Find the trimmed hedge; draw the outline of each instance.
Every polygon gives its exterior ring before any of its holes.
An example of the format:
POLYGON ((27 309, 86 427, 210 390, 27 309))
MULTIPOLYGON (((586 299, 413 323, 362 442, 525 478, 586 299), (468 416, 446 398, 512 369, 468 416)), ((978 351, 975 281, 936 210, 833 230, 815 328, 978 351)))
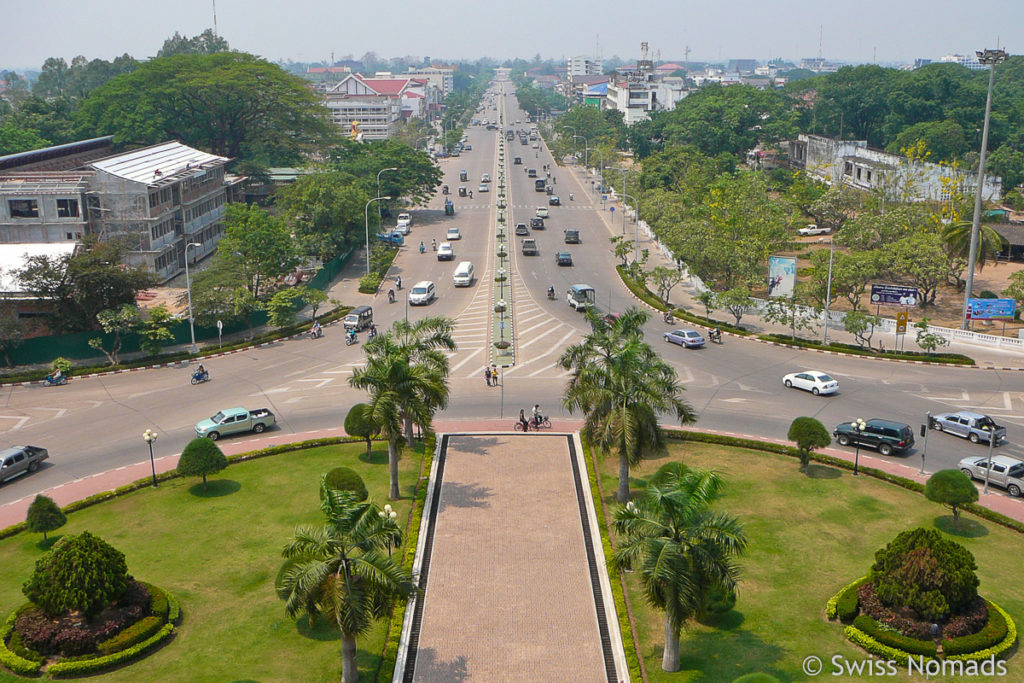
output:
POLYGON ((24 676, 31 676, 38 673, 43 663, 30 660, 22 657, 6 647, 6 641, 12 630, 15 622, 20 613, 26 606, 24 606, 10 614, 0 627, 0 664, 16 674, 24 676))
POLYGON ((992 604, 986 601, 989 611, 988 622, 982 630, 976 633, 942 641, 943 653, 947 655, 958 655, 972 653, 988 649, 1000 643, 1006 638, 1008 631, 1008 623, 1000 610, 994 609, 992 604))
POLYGON ((150 611, 156 616, 166 619, 169 608, 168 598, 164 591, 154 585, 144 582, 140 582, 150 592, 151 598, 150 611))
POLYGON ((1002 641, 995 645, 981 650, 966 654, 948 655, 944 658, 951 660, 968 661, 977 661, 989 659, 991 657, 1001 657, 1003 653, 1013 647, 1017 639, 1017 630, 1014 621, 1003 609, 991 602, 987 602, 991 611, 998 612, 1004 620, 1007 628, 1006 635, 1002 641))
POLYGON ((891 660, 895 661, 901 665, 905 666, 909 660, 909 655, 904 651, 882 644, 870 636, 854 626, 850 625, 845 627, 844 633, 849 641, 859 646, 871 654, 878 656, 886 660, 891 660))
POLYGON ((854 619, 853 626, 870 636, 880 643, 903 651, 913 655, 922 655, 932 658, 936 658, 938 646, 935 642, 915 639, 896 632, 883 629, 874 618, 867 614, 861 614, 854 619))
POLYGON ((154 616, 147 616, 123 630, 111 638, 99 644, 96 650, 102 655, 109 655, 126 649, 149 638, 166 623, 164 617, 154 616))
POLYGON ((855 345, 838 342, 833 342, 827 345, 811 340, 800 338, 794 339, 789 335, 773 333, 758 335, 759 339, 798 348, 816 349, 861 356, 868 356, 878 358, 923 361, 959 365, 976 365, 976 360, 962 354, 950 353, 931 353, 914 351, 884 352, 855 345))
POLYGON ((864 576, 849 584, 842 589, 828 600, 826 606, 826 615, 828 619, 832 620, 839 617, 844 621, 851 621, 856 615, 859 597, 857 591, 863 584, 867 582, 868 577, 864 576), (852 610, 850 604, 852 596, 852 610))
POLYGON ((174 627, 172 623, 165 623, 156 634, 145 640, 117 653, 85 660, 59 662, 55 663, 48 668, 47 673, 54 677, 66 677, 90 674, 128 662, 154 647, 166 639, 173 633, 174 627))

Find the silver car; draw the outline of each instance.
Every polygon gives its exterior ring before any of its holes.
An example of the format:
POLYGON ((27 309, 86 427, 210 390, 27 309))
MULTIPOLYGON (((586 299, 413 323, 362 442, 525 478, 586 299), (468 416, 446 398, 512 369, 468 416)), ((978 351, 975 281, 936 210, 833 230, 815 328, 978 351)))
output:
POLYGON ((42 461, 48 458, 48 451, 44 448, 26 445, 22 446, 14 446, 0 451, 0 483, 26 473, 34 472, 38 470, 42 461))

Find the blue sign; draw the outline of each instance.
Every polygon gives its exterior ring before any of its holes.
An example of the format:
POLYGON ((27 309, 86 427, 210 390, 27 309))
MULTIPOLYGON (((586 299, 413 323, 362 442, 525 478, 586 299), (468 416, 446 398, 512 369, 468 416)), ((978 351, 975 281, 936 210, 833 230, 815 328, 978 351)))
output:
POLYGON ((1016 301, 1013 299, 984 299, 970 298, 968 301, 967 320, 1013 320, 1015 311, 1015 305, 1016 301))
POLYGON ((608 208, 610 212, 614 212, 616 207, 612 206, 608 208))
POLYGON ((898 285, 884 284, 871 284, 871 291, 870 300, 872 304, 890 304, 908 306, 917 306, 920 299, 920 294, 918 288, 898 285))

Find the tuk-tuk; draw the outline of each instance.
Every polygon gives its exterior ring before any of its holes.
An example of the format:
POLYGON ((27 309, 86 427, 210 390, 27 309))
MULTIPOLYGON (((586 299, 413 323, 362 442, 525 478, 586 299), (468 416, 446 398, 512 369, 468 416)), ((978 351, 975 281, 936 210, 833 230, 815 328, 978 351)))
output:
POLYGON ((445 214, 447 216, 453 216, 455 213, 453 204, 450 200, 446 200, 444 208, 445 214))
POLYGON ((518 157, 514 157, 513 165, 521 165, 522 163, 522 158, 517 156, 518 157))
POLYGON ((547 195, 553 195, 553 186, 549 185, 546 185, 544 189, 547 195))
POLYGON ((460 173, 460 181, 464 181, 462 182, 468 181, 468 172, 465 170, 461 170, 460 173))
POLYGON ((449 186, 445 184, 446 185, 442 185, 442 194, 444 195, 448 195, 449 193, 449 186))
POLYGON ((460 186, 458 189, 458 196, 461 197, 466 197, 467 195, 467 188, 464 186, 460 186))

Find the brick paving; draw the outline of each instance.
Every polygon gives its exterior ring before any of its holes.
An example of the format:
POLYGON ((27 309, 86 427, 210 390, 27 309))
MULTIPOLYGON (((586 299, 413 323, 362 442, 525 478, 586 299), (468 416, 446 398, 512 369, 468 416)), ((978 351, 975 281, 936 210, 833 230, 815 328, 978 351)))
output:
POLYGON ((446 683, 450 681, 607 681, 566 436, 496 434, 492 435, 456 435, 449 439, 424 602, 415 673, 415 681, 446 683))

